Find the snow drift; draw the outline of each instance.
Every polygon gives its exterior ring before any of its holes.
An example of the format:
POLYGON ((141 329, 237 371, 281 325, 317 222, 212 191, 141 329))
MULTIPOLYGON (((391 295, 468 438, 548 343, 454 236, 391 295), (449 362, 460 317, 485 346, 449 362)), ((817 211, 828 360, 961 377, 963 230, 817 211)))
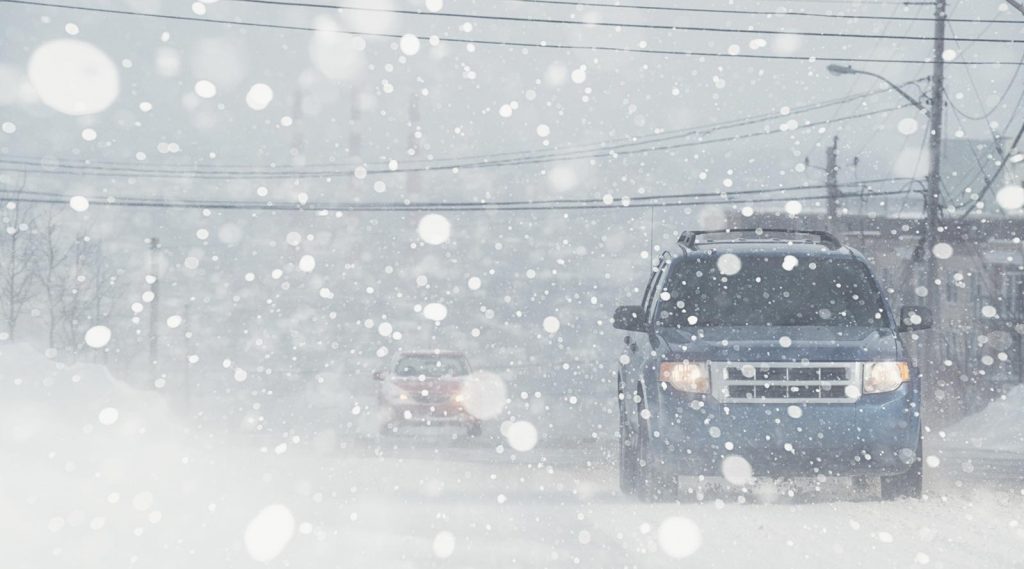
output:
POLYGON ((1024 454, 1024 386, 1016 386, 1005 397, 991 403, 980 412, 965 418, 946 430, 946 441, 949 446, 1024 454))

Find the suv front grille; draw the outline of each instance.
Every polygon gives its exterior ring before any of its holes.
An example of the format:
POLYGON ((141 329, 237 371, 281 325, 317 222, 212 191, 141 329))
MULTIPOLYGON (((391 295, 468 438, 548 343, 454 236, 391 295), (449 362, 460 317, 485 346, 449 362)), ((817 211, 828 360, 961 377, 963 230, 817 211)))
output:
POLYGON ((713 394, 719 401, 741 403, 850 403, 860 398, 861 368, 858 363, 834 362, 712 362, 710 366, 713 394))

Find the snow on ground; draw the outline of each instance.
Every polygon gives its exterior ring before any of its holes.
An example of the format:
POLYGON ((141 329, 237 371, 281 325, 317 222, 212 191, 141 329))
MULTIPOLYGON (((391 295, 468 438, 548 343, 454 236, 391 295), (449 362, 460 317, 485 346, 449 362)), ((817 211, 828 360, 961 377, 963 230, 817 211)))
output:
POLYGON ((701 567, 712 568, 877 567, 1004 568, 1024 565, 1024 498, 1019 470, 998 482, 979 477, 946 460, 928 470, 927 500, 880 503, 839 483, 824 493, 800 487, 793 497, 773 491, 712 490, 706 501, 661 505, 641 504, 617 492, 614 446, 600 442, 570 446, 545 446, 517 453, 495 436, 470 441, 428 429, 379 440, 323 436, 287 438, 277 434, 192 430, 155 395, 121 384, 100 366, 61 366, 19 345, 1 345, 0 356, 0 564, 6 569, 90 568, 379 567, 701 567))
POLYGON ((1024 386, 1017 386, 1002 398, 991 403, 981 411, 969 416, 947 429, 945 433, 946 445, 957 448, 996 451, 1024 454, 1024 386))

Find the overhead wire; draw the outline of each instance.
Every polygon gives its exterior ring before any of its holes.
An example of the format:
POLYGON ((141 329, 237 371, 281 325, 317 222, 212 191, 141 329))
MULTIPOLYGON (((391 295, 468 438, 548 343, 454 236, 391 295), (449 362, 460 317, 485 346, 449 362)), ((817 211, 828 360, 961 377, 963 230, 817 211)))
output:
MULTIPOLYGON (((867 76, 857 75, 853 80, 848 91, 849 96, 857 86, 859 81, 867 76)), ((867 143, 876 136, 878 131, 876 128, 863 147, 854 154, 855 158, 859 155, 867 145, 867 143)), ((882 40, 878 39, 873 45, 868 53, 872 55, 877 52, 878 47, 882 44, 882 40)), ((886 21, 881 32, 884 35, 893 23, 892 21, 886 21)), ((816 141, 814 146, 819 147, 825 133, 823 133, 816 141)), ((893 89, 888 86, 881 88, 887 92, 893 89)), ((905 83, 896 85, 901 88, 909 85, 905 83)), ((924 80, 931 80, 928 78, 923 78, 913 83, 914 84, 924 80)), ((914 14, 919 14, 922 8, 918 7, 914 14)), ((898 7, 893 10, 892 14, 896 14, 898 7)), ((913 24, 907 24, 906 29, 910 28, 913 24)), ((882 65, 883 70, 888 65, 882 65)), ((838 114, 839 108, 834 112, 838 114)), ((918 68, 923 67, 922 63, 918 68)))
MULTIPOLYGON (((889 92, 889 86, 852 95, 852 90, 843 97, 792 107, 784 114, 779 111, 763 113, 730 120, 656 132, 644 135, 633 135, 598 141, 560 146, 555 148, 533 149, 409 160, 402 160, 401 164, 443 163, 473 160, 487 160, 508 157, 519 158, 557 156, 586 149, 599 150, 616 149, 646 143, 704 134, 802 114, 889 92)), ((352 167, 373 165, 382 167, 388 164, 389 159, 378 162, 358 161, 335 162, 303 165, 302 169, 352 167)), ((256 171, 263 168, 271 172, 288 171, 297 167, 288 165, 277 165, 258 167, 254 165, 215 165, 219 169, 256 171)), ((141 167, 138 162, 90 161, 89 165, 135 168, 141 167)), ((0 164, 6 159, 41 163, 44 158, 6 154, 0 156, 0 164)), ((901 87, 918 83, 926 79, 922 78, 901 83, 901 87)), ((167 165, 179 172, 182 165, 167 165)), ((203 164, 193 164, 193 168, 200 168, 203 164)), ((163 171, 167 168, 149 168, 163 171)), ((831 118, 838 116, 838 110, 831 118)))
MULTIPOLYGON (((871 128, 871 133, 861 145, 859 149, 853 153, 854 160, 853 173, 855 178, 858 178, 857 166, 860 155, 884 128, 884 123, 871 128)), ((857 186, 860 192, 856 192, 861 218, 860 228, 863 237, 864 225, 864 219, 863 214, 868 202, 869 195, 867 190, 869 182, 865 181, 862 185, 857 186)), ((886 20, 880 33, 884 35, 895 22, 892 20, 886 20)), ((856 88, 859 80, 866 76, 857 75, 851 83, 850 92, 856 88)), ((873 45, 869 53, 873 55, 882 43, 880 38, 873 45)), ((914 16, 919 16, 922 9, 919 5, 914 12, 914 16)), ((926 64, 922 63, 917 66, 915 74, 920 73, 920 69, 926 64)), ((897 6, 890 14, 895 15, 902 6, 897 6)), ((878 73, 883 73, 888 64, 883 64, 878 73)), ((905 30, 909 30, 914 24, 907 22, 905 30)), ((919 81, 912 83, 920 88, 919 81)), ((896 86, 901 88, 907 85, 900 84, 896 86)), ((884 89, 891 90, 890 86, 885 86, 884 89)), ((819 138, 816 148, 822 139, 819 138)), ((923 78, 929 80, 931 78, 923 78)))
MULTIPOLYGON (((991 116, 1003 103, 1015 85, 1021 69, 1024 65, 1024 53, 1022 53, 1021 60, 1021 65, 1016 67, 1012 76, 1006 87, 995 104, 988 110, 976 115, 969 114, 958 107, 953 101, 949 100, 950 108, 958 115, 966 119, 977 121, 988 120, 991 116)), ((969 76, 971 83, 974 83, 973 78, 969 76)), ((981 102, 979 96, 979 103, 981 102)), ((976 85, 975 89, 977 93, 976 85)))
MULTIPOLYGON (((766 187, 754 189, 728 190, 667 194, 620 196, 618 200, 626 204, 634 202, 642 203, 650 201, 677 199, 714 198, 725 198, 731 196, 753 195, 777 192, 795 192, 826 189, 828 185, 820 184, 815 185, 806 184, 800 185, 766 187)), ((444 207, 471 207, 536 206, 576 204, 611 205, 616 201, 610 194, 606 197, 596 198, 551 198, 539 200, 482 200, 455 202, 443 201, 418 202, 417 206, 444 207)), ((839 187, 845 187, 863 184, 879 184, 897 182, 906 182, 909 178, 878 178, 855 183, 841 183, 839 187)), ((5 190, 9 192, 69 199, 74 196, 65 193, 28 190, 5 190)), ((397 205, 409 205, 404 202, 355 202, 361 207, 392 207, 397 205)), ((106 195, 81 196, 91 200, 105 200, 111 197, 106 195)), ((204 200, 205 203, 234 203, 238 200, 204 200)), ((159 200, 155 198, 149 198, 134 196, 136 200, 159 200)))
MULTIPOLYGON (((707 8, 676 6, 621 4, 581 0, 501 0, 505 2, 515 2, 525 4, 552 5, 630 10, 687 13, 702 13, 732 15, 748 15, 778 17, 796 17, 856 20, 933 22, 931 18, 900 16, 887 16, 852 14, 848 15, 831 12, 799 12, 782 9, 770 10, 707 8)), ((958 18, 946 20, 955 22, 979 24, 983 23, 1024 25, 1024 20, 982 20, 958 18)), ((846 0, 836 0, 835 4, 852 5, 846 0)), ((888 4, 906 5, 901 1, 893 1, 888 4)), ((873 0, 871 4, 882 3, 873 0)))
MULTIPOLYGON (((977 168, 969 180, 961 184, 965 189, 971 187, 979 177, 982 177, 987 184, 989 176, 982 160, 976 149, 974 144, 970 144, 969 148, 977 168)), ((956 196, 948 193, 945 181, 941 179, 942 183, 941 188, 944 196, 948 197, 952 206, 956 209, 964 207, 967 203, 956 203, 956 196)), ((964 126, 960 117, 954 113, 954 117, 962 129, 964 126)), ((949 98, 946 95, 947 103, 949 98)))
MULTIPOLYGON (((668 31, 703 32, 739 34, 772 35, 858 39, 886 39, 916 41, 934 41, 934 37, 905 35, 893 36, 865 33, 832 32, 828 31, 784 30, 665 24, 657 24, 630 22, 607 22, 601 21, 528 17, 473 13, 467 13, 447 10, 435 12, 387 7, 333 3, 314 2, 298 0, 226 0, 235 3, 297 8, 311 8, 370 13, 382 13, 411 16, 468 19, 483 21, 490 21, 594 27, 609 27, 619 29, 642 29, 668 31)), ((969 40, 984 43, 1022 43, 1024 39, 1011 39, 976 37, 969 40)))
MULTIPOLYGON (((828 120, 799 124, 788 130, 777 129, 757 131, 712 139, 701 139, 691 141, 591 153, 578 153, 571 155, 546 158, 535 158, 441 164, 422 167, 404 167, 376 169, 366 169, 365 175, 383 175, 416 172, 438 172, 442 171, 516 166, 582 159, 606 159, 642 153, 661 152, 699 145, 741 140, 779 134, 887 113, 910 106, 909 102, 897 106, 873 110, 828 120)), ((216 171, 211 169, 204 172, 191 172, 155 170, 144 167, 110 167, 94 166, 84 163, 47 166, 49 160, 39 161, 8 159, 0 159, 0 164, 38 168, 34 173, 44 173, 60 175, 83 175, 98 176, 111 175, 156 178, 245 179, 258 179, 326 178, 353 175, 349 170, 334 170, 274 172, 216 171)))
MULTIPOLYGON (((863 58, 843 56, 793 55, 775 55, 743 52, 731 53, 691 50, 654 49, 645 47, 628 47, 601 45, 588 45, 561 43, 494 40, 445 36, 436 40, 467 45, 481 45, 535 49, 579 50, 585 51, 710 58, 750 59, 784 61, 798 61, 808 63, 823 62, 872 63, 918 63, 929 59, 877 58, 863 58)), ((189 22, 282 30, 314 32, 379 38, 398 39, 411 34, 374 32, 345 29, 279 24, 241 20, 233 20, 94 7, 89 7, 32 0, 0 0, 3 3, 129 16, 154 18, 172 21, 189 22)), ((1021 65, 1017 62, 996 60, 954 60, 948 65, 1021 65)), ((420 39, 431 41, 431 37, 416 35, 420 39)))
MULTIPOLYGON (((959 109, 951 97, 946 94, 945 98, 962 130, 964 129, 963 119, 985 121, 985 125, 991 137, 996 152, 1002 152, 1000 135, 994 129, 992 123, 988 120, 994 112, 998 109, 1015 85, 1020 69, 1016 68, 1006 88, 991 109, 982 112, 981 116, 972 116, 959 109)), ((970 188, 980 176, 984 178, 983 192, 987 192, 994 180, 987 172, 985 166, 974 145, 970 145, 970 149, 978 167, 978 171, 968 182, 962 185, 965 189, 970 188)), ((965 71, 970 86, 981 108, 985 107, 981 94, 970 67, 966 67, 965 71)), ((980 192, 977 199, 973 201, 964 215, 968 214, 984 197, 980 192)), ((1007 124, 1012 123, 1019 109, 1020 100, 1014 109, 1007 124)), ((968 207, 967 203, 953 204, 954 209, 968 207)), ((954 36, 954 41, 959 49, 961 44, 954 36)), ((1020 59, 1024 63, 1024 53, 1020 59)), ((1021 98, 1024 98, 1024 90, 1022 90, 1021 98)), ((1003 168, 1001 163, 997 172, 1003 168)), ((960 49, 961 54, 966 50, 960 49)))
MULTIPOLYGON (((451 205, 443 204, 395 203, 386 204, 325 202, 298 204, 190 200, 157 200, 133 197, 98 199, 90 202, 90 206, 142 208, 304 212, 318 214, 334 212, 375 212, 379 213, 436 211, 451 212, 503 212, 597 210, 612 211, 643 207, 687 207, 703 205, 713 205, 787 202, 794 200, 821 200, 829 198, 828 193, 808 196, 746 197, 735 200, 721 197, 714 199, 677 198, 670 201, 647 201, 634 206, 631 202, 605 203, 554 203, 536 202, 528 204, 498 205, 486 204, 451 205)), ((42 192, 16 192, 0 190, 0 201, 15 203, 66 205, 70 196, 49 196, 42 192)), ((878 196, 898 194, 902 191, 882 191, 872 194, 878 196)), ((765 189, 758 192, 765 193, 779 191, 774 189, 765 189)))
MULTIPOLYGON (((650 142, 656 142, 704 134, 805 114, 831 106, 841 106, 843 103, 890 91, 890 87, 854 94, 849 93, 842 97, 793 107, 784 116, 780 112, 768 113, 727 121, 654 133, 647 135, 636 135, 615 139, 591 142, 584 144, 572 144, 552 149, 528 149, 485 154, 411 161, 401 161, 401 165, 425 164, 435 165, 469 161, 492 160, 509 157, 518 159, 533 158, 558 158, 571 155, 588 148, 605 151, 618 149, 650 142)), ((122 169, 129 171, 154 171, 180 173, 182 165, 170 165, 166 167, 143 167, 137 163, 101 161, 85 161, 79 165, 99 168, 122 169)), ((292 166, 257 167, 253 165, 218 165, 216 170, 227 172, 238 171, 284 173, 298 169, 292 166)), ((33 165, 45 164, 56 160, 58 164, 63 161, 48 158, 0 155, 0 164, 33 165)), ((345 162, 302 166, 302 170, 370 166, 367 162, 345 162)), ((901 86, 907 86, 924 80, 905 81, 901 86)), ((839 107, 836 112, 828 121, 838 119, 839 107)), ((192 166, 198 170, 205 169, 197 165, 192 166)), ((375 163, 380 168, 386 163, 375 163)))
MULTIPOLYGON (((980 117, 974 118, 961 111, 957 107, 952 99, 948 95, 946 99, 955 114, 970 120, 987 120, 1003 101, 1014 86, 1021 67, 1017 67, 1014 72, 1006 88, 996 104, 988 111, 984 111, 980 117)), ((981 97, 981 93, 975 80, 970 66, 964 68, 969 83, 981 108, 984 109, 984 103, 981 97)), ((989 122, 987 126, 994 141, 998 144, 998 136, 989 122)), ((962 54, 964 50, 960 49, 961 43, 955 36, 952 39, 962 54)), ((1021 63, 1024 63, 1024 54, 1022 52, 1021 63)))
POLYGON ((984 187, 979 191, 977 196, 959 217, 959 221, 966 219, 975 209, 977 205, 984 199, 986 195, 991 189, 996 180, 997 180, 1012 156, 1018 151, 1017 149, 1024 134, 1024 122, 1022 122, 1021 127, 1009 147, 1000 160, 994 173, 988 179, 984 187))

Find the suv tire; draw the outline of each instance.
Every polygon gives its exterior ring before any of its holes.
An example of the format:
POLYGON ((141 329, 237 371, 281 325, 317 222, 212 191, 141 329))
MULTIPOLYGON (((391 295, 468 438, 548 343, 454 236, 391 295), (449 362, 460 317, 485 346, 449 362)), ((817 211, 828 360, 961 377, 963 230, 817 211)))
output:
POLYGON ((634 430, 629 425, 625 417, 620 417, 619 440, 619 487, 624 495, 635 495, 637 491, 637 482, 639 459, 636 452, 638 439, 634 430))
POLYGON ((898 475, 881 477, 881 500, 889 501, 904 498, 918 499, 922 496, 923 484, 923 445, 919 439, 915 459, 911 467, 906 473, 898 475))
POLYGON ((658 467, 651 451, 652 440, 647 422, 641 418, 638 440, 638 463, 636 484, 638 498, 645 502, 673 502, 678 500, 679 490, 679 482, 676 475, 668 474, 658 467))

